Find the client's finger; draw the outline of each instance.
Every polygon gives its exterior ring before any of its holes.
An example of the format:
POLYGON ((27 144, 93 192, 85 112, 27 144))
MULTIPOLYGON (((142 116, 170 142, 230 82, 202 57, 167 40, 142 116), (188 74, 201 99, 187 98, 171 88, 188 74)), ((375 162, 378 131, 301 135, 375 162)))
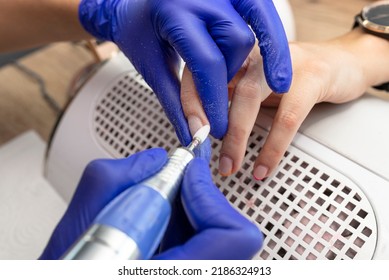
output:
POLYGON ((223 140, 222 148, 220 152, 219 169, 219 174, 226 176, 237 171, 241 166, 245 153, 248 139, 253 128, 260 108, 261 102, 272 92, 267 85, 263 71, 262 62, 258 47, 255 47, 248 58, 245 63, 246 72, 242 75, 233 92, 229 114, 229 124, 227 133, 223 140))
POLYGON ((200 100, 193 80, 192 75, 186 65, 183 73, 181 85, 181 103, 183 108, 184 114, 188 121, 190 131, 193 136, 196 131, 206 124, 209 124, 209 122, 203 108, 202 104, 200 100))
POLYGON ((282 98, 273 122, 271 129, 262 149, 260 152, 254 165, 253 175, 255 179, 260 180, 270 175, 278 165, 284 154, 294 137, 301 124, 317 101, 318 95, 322 89, 316 76, 306 73, 300 75, 296 73, 293 80, 290 92, 286 93, 282 98))

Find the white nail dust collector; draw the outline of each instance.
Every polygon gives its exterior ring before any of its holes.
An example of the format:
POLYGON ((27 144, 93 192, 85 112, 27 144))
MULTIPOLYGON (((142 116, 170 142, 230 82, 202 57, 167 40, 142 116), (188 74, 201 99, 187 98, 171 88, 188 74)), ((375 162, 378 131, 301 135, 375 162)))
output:
MULTIPOLYGON (((274 175, 261 182, 251 179, 252 164, 266 137, 272 118, 261 113, 249 140, 248 149, 243 166, 235 175, 227 178, 220 177, 217 172, 218 154, 221 141, 213 141, 213 155, 211 164, 214 180, 227 199, 244 215, 258 225, 265 236, 264 247, 254 258, 259 259, 389 259, 389 172, 389 128, 383 124, 389 119, 388 102, 371 97, 367 97, 343 106, 320 106, 314 110, 289 148, 274 175), (369 131, 369 136, 363 132, 369 131)), ((124 157, 150 147, 162 147, 171 150, 179 145, 173 129, 154 95, 121 53, 103 65, 84 85, 70 104, 56 127, 46 155, 45 174, 51 184, 66 201, 70 200, 82 172, 87 163, 96 158, 109 157, 113 158, 124 157)))

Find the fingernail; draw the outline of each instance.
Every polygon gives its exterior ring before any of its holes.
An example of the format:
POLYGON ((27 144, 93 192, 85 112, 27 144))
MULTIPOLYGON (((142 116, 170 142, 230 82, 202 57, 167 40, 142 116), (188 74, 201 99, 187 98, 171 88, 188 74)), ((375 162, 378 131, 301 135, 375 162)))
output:
POLYGON ((256 167, 253 172, 253 175, 256 180, 260 180, 264 179, 268 172, 268 168, 264 166, 260 165, 256 167))
POLYGON ((202 122, 199 117, 198 117, 194 115, 189 115, 187 119, 188 119, 188 123, 190 131, 192 136, 203 126, 202 122))
POLYGON ((219 173, 223 176, 229 176, 231 174, 233 163, 232 159, 226 156, 222 156, 219 162, 219 173))

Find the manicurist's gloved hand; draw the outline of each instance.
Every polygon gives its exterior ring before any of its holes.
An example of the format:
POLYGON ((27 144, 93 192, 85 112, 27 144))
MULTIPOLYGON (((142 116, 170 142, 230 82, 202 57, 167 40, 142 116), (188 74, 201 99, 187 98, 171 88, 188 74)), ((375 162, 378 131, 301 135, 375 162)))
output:
POLYGON ((162 253, 153 257, 156 259, 251 259, 258 251, 262 245, 263 238, 262 234, 257 227, 234 209, 223 195, 217 188, 212 181, 210 170, 206 160, 199 158, 195 158, 187 167, 181 190, 181 201, 177 200, 173 211, 173 215, 166 235, 161 247, 162 253))
MULTIPOLYGON (((195 231, 195 235, 184 244, 158 256, 156 258, 175 259, 212 259, 237 258, 242 259, 249 258, 260 248, 262 241, 262 235, 255 226, 236 212, 212 183, 208 166, 205 160, 197 158, 190 165, 187 170, 182 188, 182 198, 186 209, 186 214, 181 210, 180 215, 187 215, 192 224, 189 228, 195 231)), ((131 156, 125 159, 113 160, 97 160, 88 165, 83 174, 74 196, 66 212, 54 232, 40 259, 59 259, 69 248, 89 227, 97 215, 109 202, 126 189, 151 176, 163 166, 167 159, 167 153, 162 149, 151 149, 131 156)))
POLYGON ((68 208, 51 237, 48 244, 40 258, 43 259, 59 259, 69 248, 84 232, 91 224, 100 211, 112 200, 122 192, 128 188, 151 176, 159 170, 167 162, 167 154, 164 149, 158 148, 144 151, 133 155, 127 158, 115 160, 109 159, 96 160, 91 162, 84 171, 78 186, 68 208))
POLYGON ((191 140, 188 123, 192 123, 191 128, 201 126, 198 118, 189 116, 186 120, 180 104, 178 71, 179 65, 179 55, 186 62, 195 82, 204 110, 211 125, 211 134, 219 139, 225 135, 228 125, 228 96, 227 83, 239 69, 255 43, 255 38, 248 24, 250 25, 258 40, 264 62, 264 72, 268 83, 274 92, 281 93, 288 91, 291 80, 291 64, 287 41, 282 24, 271 0, 103 0, 82 0, 79 9, 80 20, 85 29, 98 38, 115 42, 131 61, 157 95, 169 119, 175 127, 178 137, 183 144, 188 144, 191 140))

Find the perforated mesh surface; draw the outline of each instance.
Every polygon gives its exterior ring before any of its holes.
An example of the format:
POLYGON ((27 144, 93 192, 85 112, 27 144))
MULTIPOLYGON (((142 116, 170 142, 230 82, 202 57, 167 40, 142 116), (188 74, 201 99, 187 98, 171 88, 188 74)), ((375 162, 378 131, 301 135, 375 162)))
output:
MULTIPOLYGON (((377 230, 375 215, 369 201, 357 185, 343 175, 291 145, 286 153, 274 176, 260 182, 253 180, 251 175, 252 165, 267 135, 266 131, 256 125, 250 137, 248 150, 243 166, 234 176, 222 177, 217 173, 218 155, 221 145, 220 141, 213 140, 213 154, 211 162, 211 168, 214 180, 221 191, 232 204, 243 214, 258 225, 265 236, 264 246, 255 258, 260 259, 367 259, 372 258, 376 246, 377 230)), ((174 132, 155 96, 137 74, 133 72, 118 78, 101 96, 95 108, 93 125, 98 142, 114 157, 122 157, 150 147, 165 147, 168 151, 180 145, 174 132)))

